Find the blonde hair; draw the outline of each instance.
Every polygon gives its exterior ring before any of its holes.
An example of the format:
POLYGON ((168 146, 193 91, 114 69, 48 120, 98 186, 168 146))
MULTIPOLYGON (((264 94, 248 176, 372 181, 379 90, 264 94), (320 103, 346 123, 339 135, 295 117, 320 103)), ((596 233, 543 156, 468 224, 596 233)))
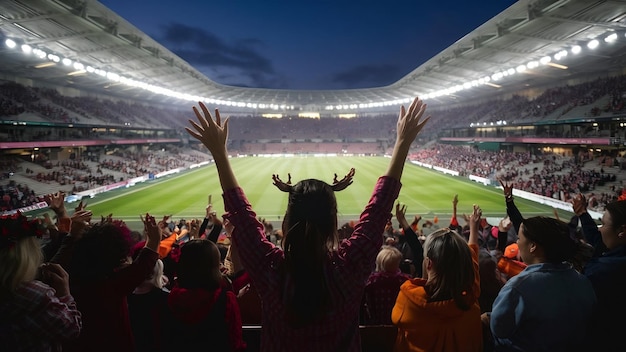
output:
POLYGON ((30 236, 17 241, 12 247, 5 247, 0 249, 0 292, 4 294, 10 294, 14 292, 20 284, 34 280, 37 276, 38 270, 43 261, 43 254, 40 247, 39 241, 36 237, 30 236))
POLYGON ((388 272, 395 272, 399 270, 400 264, 403 258, 403 254, 395 247, 387 245, 383 245, 380 250, 376 258, 376 267, 375 271, 379 272, 383 271, 388 272))

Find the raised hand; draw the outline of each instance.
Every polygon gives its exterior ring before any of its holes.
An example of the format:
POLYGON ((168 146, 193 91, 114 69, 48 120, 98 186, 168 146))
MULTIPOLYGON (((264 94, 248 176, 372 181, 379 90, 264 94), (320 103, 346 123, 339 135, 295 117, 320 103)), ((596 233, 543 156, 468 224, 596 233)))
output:
POLYGON ((111 213, 109 213, 106 217, 102 215, 101 216, 101 223, 112 223, 113 221, 113 214, 111 213))
POLYGON ((469 221, 470 233, 468 241, 468 244, 473 244, 478 245, 478 236, 480 226, 480 222, 482 215, 482 211, 478 205, 474 204, 472 213, 469 216, 469 221))
POLYGON ((480 221, 482 216, 482 211, 478 205, 474 204, 472 213, 469 216, 469 222, 470 230, 473 228, 478 229, 480 225, 480 221))
POLYGON ((214 211, 213 212, 212 201, 212 196, 210 193, 208 196, 208 202, 206 207, 205 208, 205 218, 208 219, 213 219, 215 216, 216 215, 214 211))
POLYGON ((79 204, 74 208, 75 212, 81 211, 86 209, 87 203, 82 200, 81 200, 79 204))
POLYGON ((499 180, 499 181, 503 188, 503 193, 506 200, 508 201, 513 199, 513 185, 505 181, 499 180))
POLYGON ((408 110, 405 109, 404 104, 401 108, 397 123, 397 143, 408 143, 409 146, 415 139, 417 135, 428 121, 430 119, 430 115, 422 121, 420 121, 426 110, 426 104, 424 104, 422 100, 416 97, 410 105, 408 110))
POLYGON ((407 206, 404 204, 397 203, 395 209, 395 215, 397 220, 402 228, 406 228, 409 227, 408 221, 407 221, 405 216, 406 212, 407 206))
POLYGON ((164 215, 162 219, 158 223, 159 227, 164 228, 168 226, 168 222, 171 216, 172 215, 164 215))
POLYGON ((158 225, 154 217, 147 212, 144 217, 140 215, 141 220, 144 224, 144 232, 147 236, 146 247, 150 248, 156 252, 158 248, 161 238, 161 230, 158 225))
POLYGON ((355 174, 355 169, 351 168, 348 174, 341 180, 333 184, 332 187, 334 191, 339 191, 343 190, 349 186, 353 182, 353 178, 355 174))
POLYGON ((292 190, 292 186, 286 183, 281 180, 278 174, 273 174, 272 176, 273 184, 280 190, 284 192, 289 192, 292 190))
POLYGON ((383 175, 400 181, 403 172, 409 150, 418 133, 419 133, 430 118, 430 115, 423 120, 421 119, 425 112, 426 106, 417 96, 406 111, 404 105, 401 106, 400 113, 397 122, 397 136, 389 165, 387 171, 383 175))
POLYGON ((52 194, 48 194, 44 196, 44 200, 45 200, 51 210, 53 210, 58 217, 64 217, 68 215, 66 211, 64 202, 65 198, 65 193, 61 191, 52 194))
POLYGON ((58 264, 52 263, 45 263, 41 266, 42 280, 43 281, 55 290, 55 296, 60 298, 66 296, 70 294, 69 281, 69 276, 67 272, 58 264))
POLYGON ((199 123, 189 120, 195 131, 189 128, 184 128, 190 135, 203 143, 209 150, 214 157, 219 156, 226 155, 226 145, 228 134, 228 117, 222 122, 220 114, 218 109, 215 109, 215 120, 203 102, 199 102, 199 106, 202 111, 202 115, 195 105, 193 109, 199 123))
POLYGON ((75 238, 81 238, 85 228, 89 226, 92 218, 92 211, 86 210, 80 210, 73 213, 71 217, 71 221, 70 234, 75 238))
POLYGON ((498 230, 501 232, 508 232, 511 227, 512 227, 512 223, 508 217, 504 217, 506 218, 501 219, 498 225, 498 230))
POLYGON ((417 227, 422 218, 422 216, 417 214, 413 216, 415 217, 414 218, 411 224, 410 223, 410 227, 414 228, 418 228, 417 227))
POLYGON ((587 203, 588 205, 586 198, 583 194, 577 194, 571 201, 571 202, 573 206, 574 213, 578 216, 579 216, 587 212, 587 203))

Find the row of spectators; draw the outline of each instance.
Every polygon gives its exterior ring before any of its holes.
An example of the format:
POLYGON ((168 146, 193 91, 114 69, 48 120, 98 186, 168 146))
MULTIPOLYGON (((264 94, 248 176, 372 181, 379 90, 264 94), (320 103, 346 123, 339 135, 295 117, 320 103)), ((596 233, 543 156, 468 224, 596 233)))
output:
MULTIPOLYGON (((490 179, 495 183, 499 180, 510 182, 515 188, 532 193, 564 201, 571 201, 572 197, 580 193, 592 196, 596 200, 589 208, 596 210, 602 210, 607 203, 615 201, 621 193, 621 187, 615 188, 611 191, 603 192, 594 191, 599 187, 605 186, 607 182, 616 182, 616 175, 612 173, 607 173, 602 166, 598 170, 584 166, 591 161, 588 151, 581 151, 577 156, 563 156, 554 154, 538 155, 527 153, 510 153, 502 151, 480 151, 471 147, 440 144, 436 144, 428 148, 415 151, 409 156, 410 160, 418 161, 458 172, 460 176, 473 175, 490 179)), ((604 163, 604 158, 600 158, 600 162, 604 163)))
POLYGON ((8 172, 3 177, 5 181, 0 192, 1 201, 0 205, 0 211, 7 211, 22 208, 42 201, 41 195, 37 195, 27 184, 20 184, 10 179, 15 172, 22 174, 38 184, 43 184, 63 186, 72 185, 71 192, 78 192, 116 183, 134 177, 155 174, 199 163, 207 160, 206 154, 172 147, 170 152, 140 152, 116 151, 109 155, 100 157, 96 161, 85 159, 50 160, 44 159, 35 159, 41 168, 29 167, 23 168, 19 159, 7 157, 0 158, 0 167, 8 172))

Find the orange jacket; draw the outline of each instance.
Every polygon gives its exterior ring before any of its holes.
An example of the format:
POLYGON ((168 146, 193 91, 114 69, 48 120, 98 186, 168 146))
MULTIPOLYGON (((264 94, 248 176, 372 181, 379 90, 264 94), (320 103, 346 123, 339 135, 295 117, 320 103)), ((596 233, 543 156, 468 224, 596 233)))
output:
POLYGON ((428 302, 429 298, 424 288, 426 279, 414 279, 408 280, 402 285, 392 312, 392 321, 398 328, 394 351, 416 351, 481 352, 483 347, 482 340, 482 328, 480 316, 481 312, 477 299, 480 294, 480 279, 478 269, 478 246, 470 245, 472 255, 475 277, 473 291, 468 294, 473 295, 474 304, 467 312, 458 308, 452 299, 444 301, 428 302))

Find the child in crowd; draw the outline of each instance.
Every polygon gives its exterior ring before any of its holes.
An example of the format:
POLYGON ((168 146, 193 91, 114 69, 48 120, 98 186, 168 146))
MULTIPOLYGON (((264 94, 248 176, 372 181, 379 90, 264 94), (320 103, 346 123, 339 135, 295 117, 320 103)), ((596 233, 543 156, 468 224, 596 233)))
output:
POLYGON ((362 318, 363 325, 391 325, 391 312, 401 285, 411 277, 407 274, 403 273, 400 269, 400 264, 403 259, 402 253, 396 247, 384 245, 379 252, 376 258, 376 266, 375 271, 371 274, 366 283, 364 297, 363 301, 362 318))

